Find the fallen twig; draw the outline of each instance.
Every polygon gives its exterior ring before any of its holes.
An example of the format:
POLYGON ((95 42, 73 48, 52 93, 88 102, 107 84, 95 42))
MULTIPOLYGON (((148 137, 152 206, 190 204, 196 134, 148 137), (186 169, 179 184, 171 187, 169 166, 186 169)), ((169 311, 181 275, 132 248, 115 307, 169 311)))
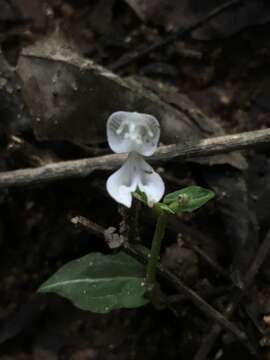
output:
POLYGON ((139 49, 124 55, 118 60, 110 66, 111 71, 116 71, 143 57, 147 55, 151 52, 158 50, 168 45, 178 39, 186 36, 192 32, 205 24, 209 21, 223 12, 233 7, 241 4, 243 0, 231 0, 226 3, 219 6, 210 12, 203 18, 196 22, 196 23, 185 29, 181 29, 175 33, 172 34, 158 42, 146 47, 147 48, 139 49))
MULTIPOLYGON (((15 187, 29 185, 41 184, 69 178, 74 178, 85 177, 97 170, 105 170, 112 169, 120 165, 127 156, 114 154, 103 156, 76 160, 64 161, 35 168, 15 170, 0 173, 0 188, 15 187)), ((259 130, 231 135, 220 136, 201 140, 195 143, 179 144, 168 145, 159 147, 154 157, 150 158, 150 161, 161 160, 167 160, 177 158, 180 160, 185 160, 198 157, 209 156, 229 152, 254 146, 261 144, 266 144, 270 142, 270 129, 259 130)))
MULTIPOLYGON (((239 340, 244 341, 247 339, 246 334, 239 329, 232 323, 225 318, 222 314, 215 309, 205 301, 194 291, 185 285, 178 277, 161 265, 159 263, 158 268, 158 274, 161 278, 166 279, 169 284, 170 284, 178 291, 185 294, 187 298, 208 317, 216 322, 236 336, 239 340)), ((82 216, 78 216, 70 220, 75 224, 79 226, 90 233, 99 236, 100 238, 104 238, 105 229, 82 216)), ((123 246, 123 250, 127 253, 135 258, 139 261, 145 264, 147 261, 147 257, 140 249, 140 248, 132 245, 127 242, 125 242, 123 246)))
MULTIPOLYGON (((254 259, 253 260, 251 265, 245 276, 243 289, 240 291, 238 290, 235 294, 232 300, 225 310, 225 316, 229 319, 231 318, 234 312, 240 303, 243 297, 246 293, 252 284, 257 273, 265 260, 269 254, 270 250, 270 230, 269 230, 264 240, 261 244, 254 259)), ((218 324, 214 324, 210 332, 202 342, 201 346, 198 351, 193 360, 205 360, 211 350, 222 330, 222 327, 218 324)))

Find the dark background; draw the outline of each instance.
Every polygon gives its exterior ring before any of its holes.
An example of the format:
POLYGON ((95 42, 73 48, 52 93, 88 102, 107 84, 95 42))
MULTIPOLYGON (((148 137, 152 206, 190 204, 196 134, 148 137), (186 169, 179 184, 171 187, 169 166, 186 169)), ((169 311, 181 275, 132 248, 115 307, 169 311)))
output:
MULTIPOLYGON (((193 123, 188 136, 198 138, 225 133, 230 134, 269 127, 270 119, 270 1, 251 0, 232 6, 195 31, 187 31, 185 35, 125 66, 119 66, 119 59, 133 51, 141 51, 183 29, 187 29, 226 1, 164 0, 76 0, 72 1, 52 0, 0 0, 0 41, 2 49, 0 67, 0 167, 2 171, 38 166, 61 160, 75 159, 109 153, 105 136, 105 123, 110 93, 105 92, 98 76, 96 80, 96 99, 103 98, 99 108, 79 92, 70 99, 66 97, 54 106, 62 111, 50 113, 52 106, 46 97, 52 90, 41 83, 25 88, 26 80, 19 67, 21 55, 30 45, 42 43, 53 36, 60 49, 63 41, 73 52, 115 71, 123 79, 136 79, 144 88, 157 94, 169 105, 182 110, 182 94, 190 99, 186 109, 195 108, 200 112, 197 124, 193 123), (83 105, 81 114, 68 108, 73 101, 83 105), (63 126, 56 131, 53 123, 61 120, 63 126), (37 110, 41 112, 41 128, 37 122, 37 110)), ((183 294, 178 294, 165 282, 161 284, 165 302, 135 310, 119 310, 107 315, 92 314, 77 310, 67 301, 59 297, 35 294, 38 286, 64 263, 92 251, 112 252, 102 239, 74 226, 69 219, 81 214, 105 228, 114 226, 118 229, 122 216, 117 206, 105 191, 105 182, 110 173, 99 171, 84 179, 63 180, 52 184, 0 190, 0 360, 39 360, 70 359, 74 360, 193 359, 213 325, 183 294)), ((162 262, 214 307, 223 313, 237 291, 235 285, 241 285, 260 244, 269 235, 270 183, 269 147, 265 146, 242 152, 241 160, 219 157, 214 161, 209 160, 184 163, 173 161, 159 164, 169 192, 194 183, 216 191, 216 198, 203 209, 170 223, 162 253, 162 262), (195 251, 195 245, 223 268, 230 280, 225 279, 195 251), (244 161, 249 167, 238 165, 244 161)), ((269 358, 270 272, 268 257, 233 316, 232 321, 248 335, 248 346, 223 331, 211 348, 209 359, 214 359, 217 353, 223 359, 269 358)), ((142 244, 149 246, 154 223, 149 210, 141 210, 139 228, 142 244)), ((168 134, 176 133, 175 141, 187 141, 185 133, 180 133, 183 119, 179 119, 179 129, 165 117, 161 119, 163 132, 162 143, 173 142, 168 134)), ((47 74, 49 64, 35 60, 42 74, 47 74)), ((118 94, 112 101, 126 105, 125 95, 118 94)), ((59 89, 68 81, 65 77, 59 83, 59 89)), ((66 75, 73 71, 67 67, 66 75)), ((30 65, 27 75, 33 70, 30 65)))

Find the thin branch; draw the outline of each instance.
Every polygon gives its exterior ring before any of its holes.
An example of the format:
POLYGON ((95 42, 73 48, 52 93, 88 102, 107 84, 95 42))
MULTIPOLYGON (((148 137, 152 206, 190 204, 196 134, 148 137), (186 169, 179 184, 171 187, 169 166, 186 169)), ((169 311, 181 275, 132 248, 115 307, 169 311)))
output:
MULTIPOLYGON (((16 187, 20 186, 41 184, 69 178, 74 178, 85 177, 97 170, 106 170, 115 168, 121 164, 125 159, 126 155, 113 154, 104 156, 76 160, 64 161, 35 168, 23 169, 4 172, 0 173, 0 188, 16 187)), ((228 135, 205 139, 199 141, 195 143, 179 144, 168 145, 159 147, 155 156, 149 159, 151 161, 160 160, 164 161, 176 158, 180 160, 185 160, 193 158, 214 155, 222 153, 226 153, 259 145, 260 144, 266 144, 270 143, 270 129, 263 129, 254 131, 241 133, 233 135, 228 135)))
MULTIPOLYGON (((225 310, 225 316, 229 319, 231 318, 234 312, 239 305, 243 297, 247 292, 249 288, 252 284, 254 280, 257 273, 262 265, 269 254, 270 250, 270 229, 265 238, 261 244, 254 259, 253 260, 250 267, 245 276, 244 281, 244 285, 242 291, 237 291, 234 296, 232 300, 225 310)), ((205 360, 215 343, 223 328, 218 324, 214 324, 210 332, 202 342, 201 346, 198 351, 193 360, 205 360)))
POLYGON ((213 10, 209 12, 206 16, 190 26, 185 29, 181 29, 175 33, 158 42, 151 45, 143 49, 139 49, 136 51, 126 54, 110 66, 111 71, 116 71, 132 63, 154 51, 159 50, 164 47, 172 43, 178 39, 183 38, 192 32, 205 24, 215 17, 229 9, 233 7, 238 6, 242 3, 243 0, 231 0, 217 7, 213 10))
MULTIPOLYGON (((158 276, 164 279, 179 292, 184 293, 197 308, 208 317, 216 322, 236 336, 239 340, 244 341, 247 339, 246 334, 239 329, 232 323, 226 319, 223 315, 205 301, 194 291, 185 285, 178 277, 161 265, 159 264, 157 269, 158 271, 158 276)), ((86 218, 81 216, 78 216, 70 220, 75 224, 87 231, 96 235, 101 238, 104 238, 105 229, 86 218)), ((124 251, 144 264, 148 263, 147 262, 147 257, 144 252, 140 250, 140 248, 132 245, 125 241, 123 248, 124 251)))

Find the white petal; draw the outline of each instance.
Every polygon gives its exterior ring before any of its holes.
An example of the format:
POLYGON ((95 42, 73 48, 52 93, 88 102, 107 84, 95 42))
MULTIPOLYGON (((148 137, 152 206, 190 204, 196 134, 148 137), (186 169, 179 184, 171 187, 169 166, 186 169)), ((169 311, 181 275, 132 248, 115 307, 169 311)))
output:
POLYGON ((153 168, 141 158, 139 158, 139 162, 138 167, 140 171, 139 179, 139 183, 138 186, 140 190, 146 194, 148 201, 149 205, 155 203, 159 202, 163 196, 165 191, 165 186, 164 182, 159 174, 155 172, 153 168))
POLYGON ((130 152, 130 141, 128 140, 122 139, 122 138, 118 133, 117 135, 117 131, 121 126, 125 120, 127 116, 126 117, 126 112, 120 111, 116 112, 115 112, 111 115, 110 116, 107 121, 107 138, 110 148, 116 153, 121 153, 130 152))
POLYGON ((155 117, 151 115, 134 112, 129 112, 119 111, 112 114, 107 121, 107 136, 109 145, 113 151, 117 153, 130 152, 134 151, 140 153, 141 155, 148 156, 152 155, 156 150, 160 135, 160 130, 159 123, 155 117))
POLYGON ((147 163, 143 159, 139 154, 134 153, 130 153, 129 157, 119 170, 118 170, 109 177, 106 184, 107 190, 112 197, 118 202, 128 207, 131 207, 132 201, 132 192, 136 191, 137 188, 146 194, 149 205, 160 201, 164 194, 165 190, 165 185, 159 174, 155 172, 153 168, 147 163))
POLYGON ((160 126, 158 121, 154 116, 146 114, 142 114, 134 113, 141 116, 141 121, 144 122, 144 120, 147 124, 147 128, 148 136, 144 138, 146 141, 139 148, 138 153, 145 156, 149 156, 153 155, 157 148, 160 136, 160 126))
POLYGON ((138 183, 138 178, 136 170, 136 165, 134 168, 134 160, 133 156, 129 156, 125 163, 121 167, 121 168, 112 174, 108 179, 106 185, 108 193, 118 202, 128 207, 131 207, 132 199, 132 193, 136 190, 138 183))

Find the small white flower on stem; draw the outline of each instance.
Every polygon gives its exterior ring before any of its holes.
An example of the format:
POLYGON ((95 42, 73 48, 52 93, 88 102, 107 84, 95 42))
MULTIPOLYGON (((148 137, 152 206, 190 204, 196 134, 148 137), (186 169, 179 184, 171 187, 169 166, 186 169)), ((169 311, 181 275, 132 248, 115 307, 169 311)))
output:
POLYGON ((150 206, 159 201, 164 194, 165 186, 163 181, 159 174, 155 172, 153 168, 143 159, 143 156, 151 156, 156 150, 160 135, 160 127, 156 118, 150 115, 133 112, 128 112, 120 111, 112 114, 107 121, 107 137, 110 148, 116 153, 129 153, 127 160, 120 168, 108 178, 106 186, 109 193, 116 201, 128 207, 131 207, 132 201, 132 193, 138 189, 146 194, 148 202, 150 206))

